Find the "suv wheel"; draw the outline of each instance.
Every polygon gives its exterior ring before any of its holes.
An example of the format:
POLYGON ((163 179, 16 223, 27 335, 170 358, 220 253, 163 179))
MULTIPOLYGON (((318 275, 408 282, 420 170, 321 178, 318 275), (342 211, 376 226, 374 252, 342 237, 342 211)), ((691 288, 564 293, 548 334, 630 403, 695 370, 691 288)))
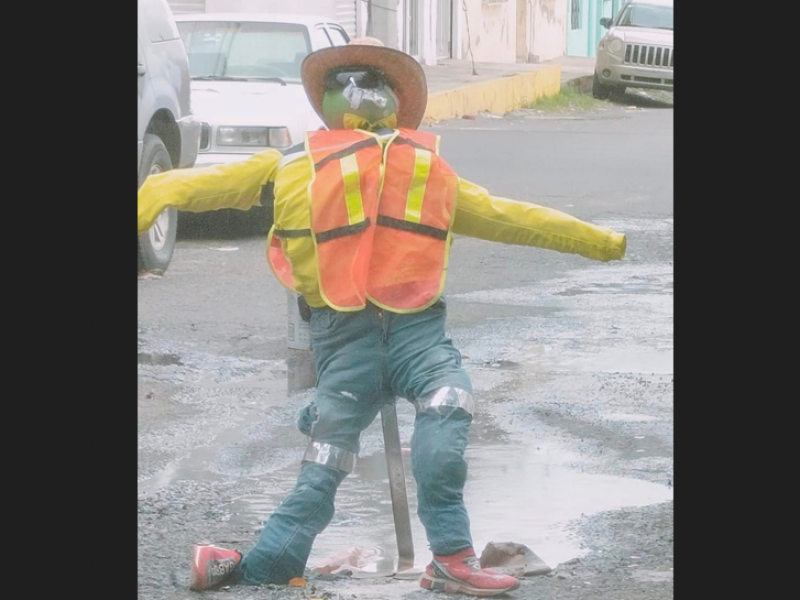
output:
MULTIPOLYGON (((163 273, 167 268, 172 258, 176 238, 178 214, 176 209, 168 208, 160 214, 149 231, 139 236, 138 247, 138 265, 139 271, 154 271, 163 273)), ((170 170, 173 166, 169 155, 162 141, 157 135, 145 134, 144 139, 141 165, 138 176, 138 186, 142 185, 148 176, 170 170)))
POLYGON ((601 83, 596 71, 594 74, 592 89, 592 94, 594 98, 598 99, 605 100, 609 99, 613 91, 613 87, 601 83))

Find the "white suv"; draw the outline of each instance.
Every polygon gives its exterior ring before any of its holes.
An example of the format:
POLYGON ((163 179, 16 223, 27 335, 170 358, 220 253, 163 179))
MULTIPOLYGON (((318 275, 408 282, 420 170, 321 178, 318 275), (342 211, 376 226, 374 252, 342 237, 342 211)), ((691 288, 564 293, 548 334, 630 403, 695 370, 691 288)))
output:
MULTIPOLYGON (((184 168, 193 167, 197 158, 200 135, 200 125, 190 112, 190 82, 188 58, 171 11, 165 0, 138 0, 138 183, 140 187, 148 176, 177 167, 184 168)), ((165 271, 171 260, 174 248, 177 228, 177 211, 172 207, 162 213, 148 232, 139 237, 138 263, 140 271, 165 271)))
POLYGON ((300 78, 301 64, 308 54, 322 48, 348 44, 349 36, 341 26, 322 16, 260 13, 204 13, 176 15, 176 22, 189 56, 193 103, 196 116, 203 124, 198 167, 243 160, 255 153, 271 147, 283 150, 304 141, 305 132, 325 128, 323 123, 310 104, 300 78))
MULTIPOLYGON (((188 53, 191 74, 192 100, 195 115, 202 123, 200 146, 196 166, 201 167, 244 160, 268 147, 284 151, 304 141, 305 132, 326 128, 309 102, 300 78, 301 63, 309 53, 326 47, 346 45, 350 38, 341 25, 324 16, 262 13, 203 13, 177 15, 175 19, 188 53)), ((264 206, 246 211, 226 209, 214 212, 213 223, 228 234, 266 233, 268 223, 264 206)), ((204 219, 206 215, 193 215, 185 222, 204 219)))
POLYGON ((673 91, 674 46, 673 37, 673 0, 629 0, 614 19, 604 18, 599 22, 609 31, 599 42, 593 84, 593 96, 602 99, 608 98, 612 92, 623 93, 626 87, 658 89, 673 91))

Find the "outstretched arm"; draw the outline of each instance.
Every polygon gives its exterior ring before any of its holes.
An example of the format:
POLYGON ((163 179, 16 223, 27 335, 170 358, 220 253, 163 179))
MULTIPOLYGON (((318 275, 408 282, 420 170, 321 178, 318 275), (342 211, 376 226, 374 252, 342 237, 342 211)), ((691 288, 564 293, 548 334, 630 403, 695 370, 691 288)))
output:
POLYGON ((183 211, 201 212, 227 208, 246 210, 260 204, 262 187, 270 181, 279 162, 284 156, 277 150, 270 149, 255 154, 246 160, 196 169, 174 170, 148 177, 138 192, 138 231, 140 235, 148 230, 160 213, 169 206, 183 211))
POLYGON ((587 223, 558 210, 490 195, 487 190, 464 179, 460 179, 453 232, 485 240, 511 244, 533 246, 568 253, 575 253, 590 259, 606 261, 623 259, 626 248, 626 236, 606 228, 587 223))

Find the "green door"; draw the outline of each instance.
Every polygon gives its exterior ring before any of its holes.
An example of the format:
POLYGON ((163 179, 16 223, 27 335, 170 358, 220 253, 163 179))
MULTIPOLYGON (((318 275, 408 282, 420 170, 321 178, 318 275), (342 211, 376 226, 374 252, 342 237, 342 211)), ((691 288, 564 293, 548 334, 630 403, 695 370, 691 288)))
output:
POLYGON ((574 56, 590 56, 588 52, 589 46, 589 5, 596 0, 569 0, 568 8, 567 31, 567 55, 574 56))

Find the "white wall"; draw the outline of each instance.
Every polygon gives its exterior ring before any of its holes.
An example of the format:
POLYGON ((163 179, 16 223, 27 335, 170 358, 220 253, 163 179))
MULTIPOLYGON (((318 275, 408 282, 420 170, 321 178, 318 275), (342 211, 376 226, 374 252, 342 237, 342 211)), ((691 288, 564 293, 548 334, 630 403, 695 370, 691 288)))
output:
MULTIPOLYGON (((565 54, 569 0, 466 0, 468 14, 463 10, 464 0, 454 0, 457 24, 453 42, 455 58, 470 60, 467 30, 467 15, 475 62, 514 63, 517 59, 517 18, 517 2, 527 2, 527 27, 518 33, 527 40, 528 60, 542 62, 565 54)), ((206 12, 262 12, 319 14, 335 18, 335 0, 205 0, 206 12)), ((436 65, 436 49, 437 7, 436 0, 420 0, 421 26, 419 31, 420 61, 428 65, 436 65)), ((403 49, 403 17, 407 0, 381 0, 381 4, 389 6, 396 5, 396 45, 403 49)), ((366 26, 366 11, 362 0, 355 0, 359 11, 357 29, 362 36, 366 26)))
POLYGON ((437 5, 435 0, 422 0, 422 27, 420 33, 420 43, 421 41, 420 55, 422 64, 433 65, 437 65, 436 37, 438 14, 437 5))
POLYGON ((525 0, 466 0, 467 14, 460 9, 461 47, 461 58, 469 59, 469 45, 470 41, 475 62, 487 62, 516 63, 516 2, 525 0))
POLYGON ((567 19, 568 0, 528 0, 530 3, 529 7, 531 24, 530 28, 532 43, 529 42, 529 54, 533 60, 539 62, 546 61, 564 55, 566 51, 567 19))
MULTIPOLYGON (((417 57, 421 63, 429 65, 436 65, 436 31, 438 14, 436 0, 380 0, 381 5, 391 7, 395 12, 389 15, 382 13, 380 8, 373 7, 373 23, 380 19, 384 21, 380 27, 376 26, 373 35, 379 38, 388 46, 407 51, 408 43, 404 38, 404 21, 406 17, 407 3, 411 1, 419 2, 419 18, 417 38, 418 42, 418 50, 417 57), (393 27, 393 31, 387 37, 386 26, 393 27)), ((367 10, 364 6, 359 15, 358 29, 363 35, 366 29, 367 10)))

